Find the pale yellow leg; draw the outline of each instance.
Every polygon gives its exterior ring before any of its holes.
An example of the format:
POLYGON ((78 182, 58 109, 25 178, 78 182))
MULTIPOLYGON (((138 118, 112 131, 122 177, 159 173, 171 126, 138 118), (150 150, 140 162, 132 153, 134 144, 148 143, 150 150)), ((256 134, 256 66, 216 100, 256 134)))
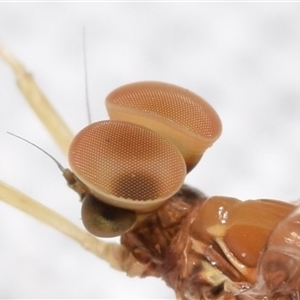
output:
POLYGON ((121 270, 122 268, 118 259, 121 253, 117 253, 122 250, 122 246, 115 243, 107 243, 97 239, 86 231, 82 230, 66 219, 54 211, 45 206, 1 181, 0 182, 0 199, 9 204, 42 222, 54 228, 78 242, 86 249, 102 259, 106 260, 115 269, 121 270))
POLYGON ((30 73, 23 67, 21 63, 17 60, 0 44, 0 55, 3 59, 12 69, 14 71, 18 86, 28 103, 30 105, 54 139, 57 144, 62 150, 66 155, 68 152, 69 146, 73 138, 73 135, 65 123, 62 119, 57 113, 51 105, 40 89, 37 85, 34 79, 30 73))

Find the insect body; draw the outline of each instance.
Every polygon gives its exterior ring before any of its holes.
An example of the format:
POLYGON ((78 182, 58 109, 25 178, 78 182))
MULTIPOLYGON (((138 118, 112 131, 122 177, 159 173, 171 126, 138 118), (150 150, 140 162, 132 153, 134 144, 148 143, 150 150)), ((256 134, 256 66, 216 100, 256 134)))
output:
MULTIPOLYGON (((147 267, 143 275, 152 275, 161 277, 176 291, 178 299, 293 299, 298 296, 299 286, 299 281, 290 286, 286 282, 278 296, 278 289, 270 286, 274 283, 274 279, 264 278, 265 275, 269 276, 270 269, 279 273, 290 276, 291 267, 280 263, 278 255, 264 265, 259 274, 257 269, 261 256, 269 257, 264 253, 268 238, 276 226, 296 208, 284 202, 268 200, 251 200, 243 202, 233 198, 223 197, 206 198, 203 194, 188 187, 184 187, 178 193, 159 210, 147 218, 138 226, 122 236, 122 242, 138 260, 144 263, 147 267)), ((294 281, 299 279, 292 276, 294 281)), ((281 246, 280 253, 284 250, 281 246)))
POLYGON ((237 199, 217 196, 209 198, 200 192, 183 184, 185 175, 195 167, 208 147, 212 145, 221 134, 221 122, 213 108, 201 98, 188 90, 169 84, 157 82, 145 82, 126 85, 112 92, 107 98, 106 104, 111 120, 94 123, 82 130, 73 140, 69 132, 38 89, 34 81, 19 63, 1 47, 0 54, 13 68, 19 81, 19 85, 28 100, 40 114, 44 122, 63 149, 69 153, 69 160, 72 171, 63 170, 69 186, 79 193, 82 203, 82 216, 85 227, 95 236, 121 236, 121 245, 106 243, 79 229, 57 214, 3 183, 0 183, 0 195, 1 199, 23 210, 75 239, 88 249, 117 268, 132 276, 153 276, 160 277, 173 288, 178 299, 299 299, 300 285, 299 261, 300 257, 300 220, 298 208, 291 204, 268 199, 243 201, 237 199), (51 113, 57 119, 62 129, 59 133, 53 126, 51 113))

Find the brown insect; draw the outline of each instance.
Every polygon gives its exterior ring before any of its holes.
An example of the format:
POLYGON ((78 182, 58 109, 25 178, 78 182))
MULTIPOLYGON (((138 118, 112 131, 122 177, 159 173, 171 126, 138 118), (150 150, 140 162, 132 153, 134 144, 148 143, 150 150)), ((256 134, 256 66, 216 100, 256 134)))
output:
POLYGON ((78 228, 58 214, 4 183, 0 183, 0 196, 2 200, 22 210, 73 238, 89 250, 116 268, 132 276, 159 276, 175 291, 177 299, 299 299, 300 285, 300 221, 299 208, 295 205, 269 199, 251 200, 243 202, 238 199, 218 196, 209 198, 199 191, 183 184, 186 174, 194 168, 208 147, 212 145, 221 134, 221 122, 216 112, 206 101, 188 90, 169 84, 157 82, 143 82, 126 85, 115 90, 105 100, 111 120, 94 123, 85 128, 74 138, 45 98, 27 71, 2 47, 0 54, 15 72, 20 89, 62 149, 68 154, 72 171, 59 166, 69 186, 78 193, 82 202, 82 219, 86 228, 92 235, 78 228), (94 235, 101 237, 121 236, 121 244, 107 243, 94 237, 94 235))

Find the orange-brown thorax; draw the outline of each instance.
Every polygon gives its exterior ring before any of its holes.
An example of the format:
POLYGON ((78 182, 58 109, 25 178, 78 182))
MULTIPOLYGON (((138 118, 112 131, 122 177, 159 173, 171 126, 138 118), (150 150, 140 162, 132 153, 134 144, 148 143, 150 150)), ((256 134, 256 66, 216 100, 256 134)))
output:
POLYGON ((295 206, 284 202, 272 200, 250 200, 244 202, 234 198, 222 197, 207 198, 200 192, 185 186, 158 210, 152 213, 128 232, 123 234, 121 242, 137 260, 147 266, 143 276, 153 276, 162 277, 177 293, 177 297, 184 299, 204 299, 204 293, 208 299, 217 299, 214 293, 225 293, 223 286, 227 279, 231 282, 250 286, 255 283, 258 261, 267 243, 269 237, 275 226, 294 210, 295 206), (186 297, 187 292, 191 297, 186 297))

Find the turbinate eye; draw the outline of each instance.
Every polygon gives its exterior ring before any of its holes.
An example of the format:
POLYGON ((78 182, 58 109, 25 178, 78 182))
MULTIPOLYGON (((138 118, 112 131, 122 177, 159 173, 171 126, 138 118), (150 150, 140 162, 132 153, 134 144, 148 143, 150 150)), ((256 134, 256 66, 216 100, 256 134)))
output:
POLYGON ((148 212, 154 210, 160 206, 170 197, 178 191, 182 185, 186 174, 186 166, 183 158, 180 152, 172 143, 165 139, 155 132, 144 127, 127 122, 119 121, 103 121, 89 125, 77 134, 72 143, 69 150, 69 161, 71 168, 80 181, 88 186, 92 194, 102 201, 114 206, 139 212, 148 212))
POLYGON ((157 132, 176 145, 181 152, 186 162, 188 172, 196 165, 207 148, 211 146, 221 134, 221 122, 217 114, 214 110, 205 100, 188 90, 175 85, 159 82, 139 82, 126 85, 119 88, 110 93, 106 100, 106 104, 110 119, 127 121, 145 126, 157 132))

